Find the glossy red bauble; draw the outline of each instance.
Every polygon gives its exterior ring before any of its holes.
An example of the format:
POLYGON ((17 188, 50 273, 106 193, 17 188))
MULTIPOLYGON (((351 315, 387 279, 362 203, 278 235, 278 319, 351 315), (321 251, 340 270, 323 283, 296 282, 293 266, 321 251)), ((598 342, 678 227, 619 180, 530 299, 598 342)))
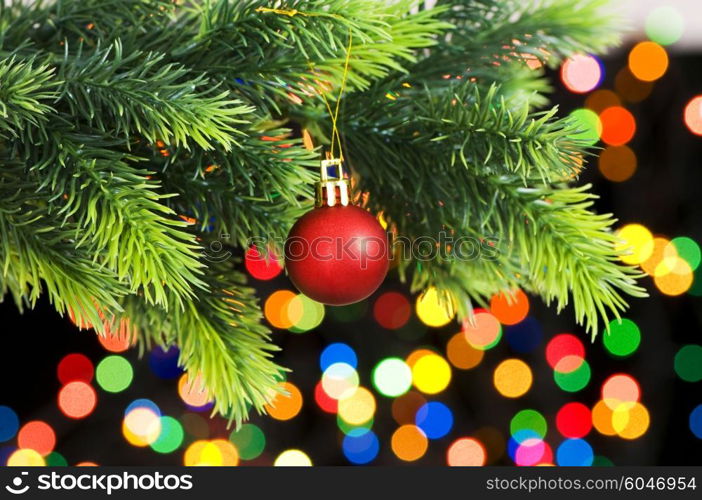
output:
POLYGON ((346 305, 365 299, 378 288, 386 276, 389 266, 389 247, 386 233, 378 222, 370 213, 356 206, 335 205, 315 208, 299 219, 292 228, 285 245, 285 258, 287 273, 292 282, 302 293, 316 301, 329 305, 346 305))

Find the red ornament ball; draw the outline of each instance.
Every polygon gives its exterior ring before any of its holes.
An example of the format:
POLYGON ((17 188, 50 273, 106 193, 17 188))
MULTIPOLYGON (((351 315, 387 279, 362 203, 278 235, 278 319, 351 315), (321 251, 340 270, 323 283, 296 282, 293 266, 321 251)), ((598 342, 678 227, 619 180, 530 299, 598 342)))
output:
POLYGON ((356 206, 335 205, 318 207, 303 215, 292 227, 285 245, 285 259, 288 276, 296 287, 309 298, 327 305, 344 305, 357 302, 370 296, 380 285, 386 276, 389 266, 389 247, 386 233, 377 220, 368 212, 356 206))

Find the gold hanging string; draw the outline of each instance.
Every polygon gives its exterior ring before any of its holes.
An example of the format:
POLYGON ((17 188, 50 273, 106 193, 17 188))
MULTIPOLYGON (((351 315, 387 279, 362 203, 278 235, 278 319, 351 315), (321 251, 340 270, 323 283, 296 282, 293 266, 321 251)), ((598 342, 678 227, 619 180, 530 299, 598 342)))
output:
MULTIPOLYGON (((324 91, 320 92, 332 122, 332 132, 330 150, 329 155, 334 159, 335 145, 338 144, 339 158, 343 161, 342 143, 337 124, 340 111, 340 104, 346 85, 349 73, 350 59, 352 48, 352 32, 349 27, 348 44, 346 50, 346 54, 340 89, 335 108, 333 111, 324 91)), ((340 16, 334 14, 320 13, 308 13, 299 11, 296 9, 285 9, 258 7, 255 12, 267 13, 271 13, 293 17, 297 15, 308 17, 329 17, 340 18, 340 16)), ((314 65, 308 58, 308 64, 311 70, 314 71, 314 65)))

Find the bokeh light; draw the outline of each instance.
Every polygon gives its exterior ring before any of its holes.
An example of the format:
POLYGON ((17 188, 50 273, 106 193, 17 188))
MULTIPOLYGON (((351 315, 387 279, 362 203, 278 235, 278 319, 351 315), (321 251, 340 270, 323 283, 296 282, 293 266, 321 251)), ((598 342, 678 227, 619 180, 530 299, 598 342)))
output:
POLYGON ((45 466, 46 462, 43 456, 34 449, 26 449, 22 448, 15 451, 11 454, 7 460, 7 466, 16 467, 30 467, 45 466))
POLYGON ((589 109, 581 108, 573 111, 568 115, 577 130, 578 131, 571 136, 574 138, 586 145, 593 145, 599 141, 602 131, 602 124, 599 118, 598 114, 589 109))
POLYGON ((236 447, 242 460, 253 460, 259 457, 264 451, 266 444, 266 440, 265 435, 259 427, 250 423, 245 423, 238 430, 234 430, 230 435, 229 439, 236 447))
POLYGON ((541 344, 543 337, 541 326, 535 318, 528 317, 519 323, 505 328, 505 337, 511 349, 516 352, 525 354, 533 351, 541 344))
POLYGON ((443 437, 449 433, 453 427, 454 419, 453 414, 449 408, 444 404, 440 402, 433 401, 422 405, 418 410, 415 419, 416 426, 420 428, 429 439, 438 439, 443 437))
POLYGON ((698 95, 690 100, 687 104, 684 111, 684 121, 687 127, 693 134, 702 135, 702 95, 698 95))
POLYGON ((415 425, 410 424, 399 427, 393 434, 391 438, 391 447, 396 456, 401 460, 410 462, 420 459, 426 452, 428 448, 428 439, 422 430, 415 425))
POLYGON ((695 437, 702 440, 702 403, 692 410, 689 417, 689 426, 691 431, 695 437))
POLYGON ((637 157, 633 150, 625 145, 620 146, 611 146, 604 149, 600 154, 598 162, 598 167, 601 174, 608 180, 614 182, 624 182, 630 179, 636 171, 637 167, 637 157))
POLYGON ((430 352, 420 357, 415 363, 406 362, 412 367, 412 377, 414 386, 423 393, 430 394, 436 394, 446 389, 451 381, 451 369, 449 363, 442 357, 434 353, 430 352))
POLYGON ((376 403, 375 398, 369 390, 363 387, 358 387, 356 390, 340 399, 338 405, 338 416, 346 423, 355 426, 360 426, 370 421, 374 416, 376 409, 376 403))
POLYGON ((510 423, 510 432, 513 438, 517 443, 521 444, 525 442, 529 439, 536 438, 542 439, 547 435, 548 427, 545 417, 539 412, 531 409, 524 409, 515 414, 510 423))
POLYGON ((591 378, 591 369, 589 364, 585 359, 581 359, 578 368, 572 371, 566 372, 555 370, 554 373, 554 380, 555 382, 561 390, 572 393, 577 392, 585 388, 588 384, 591 378))
POLYGON ((88 383, 92 381, 94 374, 94 367, 92 361, 84 355, 79 353, 72 353, 63 357, 59 363, 57 369, 57 376, 61 384, 64 385, 74 381, 80 381, 88 383))
POLYGON ((625 318, 619 319, 615 319, 610 322, 607 329, 602 333, 602 339, 604 346, 609 353, 618 357, 624 357, 629 356, 637 350, 641 341, 641 334, 637 325, 632 320, 625 318))
POLYGON ((354 392, 359 385, 359 377, 357 371, 349 364, 337 362, 329 366, 323 373, 321 383, 325 392, 330 398, 338 400, 354 392))
POLYGON ((647 408, 637 401, 630 405, 626 404, 621 404, 612 412, 612 427, 620 438, 631 440, 636 439, 642 436, 648 430, 650 423, 650 417, 647 408))
POLYGON ((379 441, 375 433, 368 429, 362 428, 357 428, 351 430, 344 438, 342 444, 342 450, 345 456, 351 463, 360 465, 367 464, 376 458, 380 448, 379 441))
POLYGON ((653 236, 649 230, 644 226, 640 224, 628 224, 619 229, 616 234, 621 241, 615 245, 615 251, 621 254, 620 259, 627 264, 639 264, 647 260, 653 252, 653 236))
POLYGON ((263 255, 254 245, 247 250, 245 257, 245 268, 255 279, 262 280, 271 280, 281 273, 283 269, 278 256, 270 250, 267 255, 263 255))
POLYGON ((447 464, 450 466, 483 466, 486 462, 486 450, 482 443, 476 439, 467 437, 455 440, 449 447, 447 451, 447 464))
POLYGON ((502 328, 498 319, 494 314, 481 309, 474 311, 473 318, 467 318, 463 323, 462 328, 463 334, 468 343, 476 349, 483 350, 488 350, 498 344, 502 334, 502 328))
POLYGON ((588 95, 585 102, 585 107, 593 111, 598 114, 610 107, 615 106, 621 106, 621 101, 618 95, 611 90, 605 89, 600 89, 588 95))
POLYGON ((601 140, 611 146, 621 146, 626 144, 632 140, 636 131, 636 122, 634 116, 626 109, 620 106, 614 106, 604 110, 599 116, 602 125, 601 140))
POLYGON ((180 350, 175 346, 170 346, 166 351, 160 346, 155 346, 151 351, 149 355, 149 366, 154 374, 160 378, 168 380, 177 378, 182 375, 183 371, 179 364, 179 360, 180 350))
POLYGON ((585 349, 581 340, 572 334, 558 334, 551 339, 547 344, 545 354, 547 362, 554 371, 561 373, 570 373, 576 371, 584 363, 585 349))
POLYGON ((638 103, 649 97, 653 89, 653 82, 643 81, 634 76, 628 67, 624 67, 616 74, 614 87, 617 93, 622 99, 629 103, 638 103))
POLYGON ((302 394, 298 388, 290 382, 280 382, 279 385, 287 395, 280 392, 276 392, 275 396, 270 404, 265 405, 265 409, 268 415, 274 419, 283 421, 291 419, 298 415, 303 405, 303 399, 302 394))
POLYGON ((101 360, 97 366, 95 376, 97 382, 102 389, 107 392, 116 393, 123 391, 129 387, 133 379, 133 369, 129 361, 123 357, 118 355, 110 355, 101 360))
POLYGON ((634 46, 629 55, 629 68, 632 74, 641 81, 649 82, 654 81, 662 77, 665 73, 669 64, 667 52, 661 45, 651 41, 643 41, 634 46))
POLYGON ((56 443, 56 436, 52 427, 46 422, 38 420, 34 420, 26 423, 20 429, 17 435, 17 443, 19 448, 24 449, 31 449, 38 453, 43 457, 52 452, 56 443))
POLYGON ((312 462, 309 456, 301 450, 295 449, 290 449, 284 451, 278 455, 274 462, 274 466, 312 466, 312 462))
POLYGON ((126 440, 132 445, 136 447, 147 447, 157 441, 162 432, 162 422, 160 410, 156 404, 149 400, 143 399, 139 399, 132 402, 126 409, 122 425, 122 433, 126 440))
POLYGON ((453 319, 456 313, 455 306, 451 298, 441 295, 435 287, 430 287, 416 299, 416 313, 420 320, 428 326, 438 328, 446 325, 453 319))
POLYGON ((492 297, 490 303, 490 313, 496 317, 498 321, 504 325, 514 325, 522 321, 528 315, 529 309, 529 300, 526 294, 522 290, 518 289, 511 292, 497 294, 492 297))
POLYGON ((169 416, 160 416, 160 432, 158 436, 154 441, 149 444, 151 448, 158 453, 165 454, 171 453, 177 450, 182 445, 184 438, 184 431, 183 427, 177 419, 169 416))
POLYGON ((349 345, 342 343, 331 343, 322 352, 320 356, 320 367, 323 372, 330 366, 336 363, 344 363, 354 368, 357 368, 358 360, 355 351, 349 345))
POLYGON ((77 380, 68 383, 59 391, 58 398, 58 405, 63 414, 70 418, 79 419, 84 418, 91 414, 95 408, 97 403, 97 396, 95 390, 88 384, 82 381, 77 380))
POLYGON ((202 408, 206 406, 211 402, 211 398, 202 378, 202 375, 198 373, 194 378, 188 373, 184 373, 179 380, 178 385, 178 391, 179 395, 185 404, 192 408, 202 408))
POLYGON ((592 55, 577 54, 567 59, 563 64, 561 70, 561 79, 568 90, 575 93, 586 93, 591 91, 597 87, 602 80, 604 71, 600 62, 592 55))
POLYGON ((674 369, 679 378, 687 382, 698 382, 702 380, 702 346, 694 344, 690 344, 682 347, 676 354, 674 360, 674 369))
POLYGON ((670 243, 671 248, 667 247, 664 251, 665 254, 672 253, 673 249, 674 249, 678 256, 687 262, 690 267, 693 271, 698 268, 702 259, 702 252, 699 245, 691 238, 683 236, 679 236, 672 239, 670 243))
POLYGON ((293 324, 288 329, 294 333, 303 333, 311 330, 317 327, 323 321, 325 313, 324 305, 309 298, 302 294, 298 294, 288 302, 287 309, 287 316, 293 324))
POLYGON ((427 402, 423 395, 415 391, 411 391, 394 400, 392 404, 392 416, 398 425, 410 424, 414 424, 417 411, 427 402))
POLYGON ((375 320, 384 328, 394 330, 401 328, 406 325, 410 318, 412 310, 409 300, 402 293, 391 291, 384 293, 378 297, 374 304, 373 313, 375 320))
POLYGON ((682 37, 685 27, 685 23, 683 18, 679 11, 673 6, 665 5, 651 10, 646 19, 645 30, 648 37, 653 41, 662 45, 670 45, 675 43, 682 37))
MULTIPOLYGON (((300 318, 300 316, 294 317, 290 317, 289 303, 298 295, 289 290, 279 290, 272 293, 266 300, 264 306, 264 315, 267 321, 274 327, 280 329, 287 329, 292 327, 300 318)), ((302 310, 296 310, 296 312, 301 315, 302 310)))
POLYGON ((530 389, 533 379, 531 368, 523 361, 518 359, 507 359, 500 363, 496 368, 493 375, 493 383, 498 392, 505 397, 512 398, 516 398, 524 395, 530 389))
POLYGON ((459 332, 451 337, 447 345, 446 350, 447 358, 453 366, 459 369, 466 370, 471 369, 479 365, 483 358, 485 352, 481 349, 477 349, 467 341, 466 336, 463 332, 459 332))
POLYGON ((616 410, 621 404, 630 407, 640 399, 640 388, 638 383, 632 376, 625 374, 616 374, 611 376, 603 383, 601 393, 602 399, 612 410, 616 410))
POLYGON ((567 438, 583 438, 592 430, 592 414, 590 408, 579 402, 570 402, 561 407, 556 416, 556 426, 561 435, 567 438))
POLYGON ((7 406, 0 405, 0 442, 4 442, 13 438, 16 434, 19 428, 19 418, 13 409, 7 406))
POLYGON ((389 397, 398 397, 405 393, 411 388, 412 382, 412 371, 403 359, 396 358, 386 358, 377 364, 372 373, 372 378, 373 384, 377 391, 383 395, 389 397))
POLYGON ((592 465, 594 457, 593 449, 587 441, 580 439, 566 439, 558 447, 556 453, 556 460, 558 465, 563 466, 588 466, 592 465))
POLYGON ((236 466, 239 462, 239 456, 236 447, 229 441, 222 439, 216 439, 211 441, 203 440, 199 440, 192 443, 186 450, 184 456, 184 465, 189 466, 236 466))

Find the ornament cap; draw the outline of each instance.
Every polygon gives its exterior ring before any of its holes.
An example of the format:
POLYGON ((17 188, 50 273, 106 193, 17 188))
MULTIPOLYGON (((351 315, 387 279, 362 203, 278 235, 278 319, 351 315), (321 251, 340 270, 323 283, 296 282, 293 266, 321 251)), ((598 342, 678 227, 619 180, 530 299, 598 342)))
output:
POLYGON ((320 165, 321 173, 320 180, 317 185, 316 196, 316 207, 328 206, 330 207, 338 205, 348 206, 349 202, 349 184, 348 179, 344 177, 342 165, 342 159, 338 158, 322 160, 320 165))

